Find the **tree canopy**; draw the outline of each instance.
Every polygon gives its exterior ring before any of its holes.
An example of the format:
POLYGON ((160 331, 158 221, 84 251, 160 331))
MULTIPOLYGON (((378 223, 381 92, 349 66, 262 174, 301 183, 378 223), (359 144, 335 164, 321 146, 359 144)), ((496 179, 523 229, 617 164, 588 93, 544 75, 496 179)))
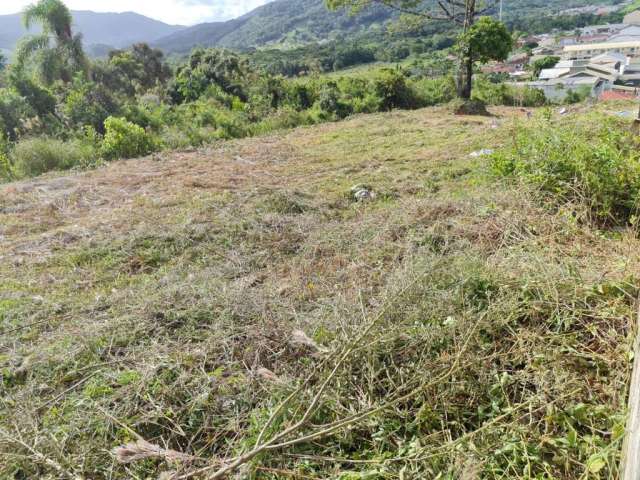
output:
POLYGON ((29 29, 36 24, 41 27, 42 33, 25 37, 18 46, 16 54, 16 69, 22 71, 31 64, 44 84, 50 84, 57 80, 70 81, 77 72, 86 72, 88 63, 82 47, 82 38, 80 34, 73 35, 72 28, 72 17, 70 11, 61 0, 40 0, 24 9, 23 20, 25 27, 29 29))
POLYGON ((420 0, 326 0, 327 6, 332 9, 349 8, 356 12, 369 5, 384 5, 390 8, 423 21, 446 21, 451 22, 460 27, 461 33, 458 38, 457 47, 459 58, 459 65, 457 81, 458 96, 464 99, 471 98, 473 67, 475 62, 485 63, 490 60, 504 60, 513 47, 513 41, 506 28, 502 23, 485 16, 496 4, 498 0, 439 0, 435 2, 420 0))
POLYGON ((504 24, 489 17, 481 17, 478 21, 471 26, 467 32, 460 35, 459 41, 459 45, 468 45, 474 62, 486 63, 492 60, 501 61, 507 58, 513 47, 513 40, 511 35, 504 24))
POLYGON ((560 61, 560 57, 554 56, 547 56, 537 60, 533 62, 532 67, 533 76, 538 77, 543 69, 547 69, 552 68, 560 61))

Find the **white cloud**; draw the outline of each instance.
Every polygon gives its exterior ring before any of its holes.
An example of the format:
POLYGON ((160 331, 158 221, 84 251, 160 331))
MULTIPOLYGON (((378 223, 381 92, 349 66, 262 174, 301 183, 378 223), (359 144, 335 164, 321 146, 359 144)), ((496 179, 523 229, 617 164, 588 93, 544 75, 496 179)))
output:
MULTIPOLYGON (((103 12, 118 12, 131 11, 172 24, 183 24, 187 25, 209 21, 226 20, 237 17, 272 0, 67 0, 66 3, 70 9, 79 10, 89 10, 103 12)), ((0 14, 16 13, 32 2, 32 0, 0 0, 0 14)))

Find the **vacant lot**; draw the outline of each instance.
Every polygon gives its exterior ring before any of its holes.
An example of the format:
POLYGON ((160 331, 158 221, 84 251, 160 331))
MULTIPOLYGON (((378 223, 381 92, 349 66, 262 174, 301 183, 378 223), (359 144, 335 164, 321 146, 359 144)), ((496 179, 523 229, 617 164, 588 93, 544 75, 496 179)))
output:
POLYGON ((171 153, 109 165, 94 171, 0 186, 0 478, 147 478, 184 478, 202 469, 208 475, 255 446, 274 441, 240 468, 237 478, 368 479, 409 478, 615 478, 624 425, 630 340, 640 263, 640 243, 632 228, 600 230, 579 221, 571 205, 551 210, 534 191, 490 176, 487 156, 471 157, 469 153, 509 142, 513 121, 527 121, 519 110, 497 109, 494 117, 455 117, 442 108, 373 115, 272 136, 222 143, 204 150, 171 153), (154 444, 126 465, 116 461, 112 449, 142 439, 154 444))

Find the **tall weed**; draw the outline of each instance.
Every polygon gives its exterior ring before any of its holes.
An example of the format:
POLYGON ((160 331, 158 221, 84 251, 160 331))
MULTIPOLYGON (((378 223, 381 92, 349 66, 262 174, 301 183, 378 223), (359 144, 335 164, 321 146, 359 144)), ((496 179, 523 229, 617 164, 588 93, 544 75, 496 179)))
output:
POLYGON ((638 209, 638 197, 640 193, 640 155, 638 138, 629 131, 628 125, 621 121, 607 116, 593 114, 578 119, 553 119, 548 115, 527 125, 520 124, 515 127, 512 143, 494 155, 492 163, 494 171, 503 176, 515 176, 549 194, 558 202, 578 202, 586 206, 593 218, 603 223, 616 223, 632 221, 638 209))

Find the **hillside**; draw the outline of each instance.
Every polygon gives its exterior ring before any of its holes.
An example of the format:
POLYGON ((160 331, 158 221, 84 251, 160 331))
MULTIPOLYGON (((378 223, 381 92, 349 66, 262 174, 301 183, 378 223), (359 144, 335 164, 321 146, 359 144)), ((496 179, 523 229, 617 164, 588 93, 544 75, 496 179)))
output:
MULTIPOLYGON (((132 12, 122 13, 99 13, 88 11, 72 11, 76 31, 83 34, 85 45, 107 45, 118 48, 125 47, 137 42, 151 42, 160 38, 181 30, 183 27, 166 24, 132 12)), ((0 49, 13 50, 20 38, 29 33, 23 26, 20 13, 12 15, 0 15, 0 49)))
POLYGON ((332 12, 327 9, 323 0, 277 0, 256 9, 237 19, 225 22, 196 25, 157 41, 157 46, 168 51, 185 53, 197 45, 214 46, 221 46, 238 49, 253 47, 273 43, 288 43, 293 45, 334 39, 341 36, 350 36, 372 28, 377 28, 395 16, 387 8, 377 7, 368 9, 364 15, 352 16, 345 12, 332 12))
MULTIPOLYGON (((272 442, 233 478, 280 479, 556 478, 617 479, 629 372, 629 335, 637 294, 628 287, 640 274, 640 241, 632 227, 607 230, 584 220, 573 206, 550 207, 535 189, 491 175, 486 157, 470 156, 473 151, 507 144, 527 119, 521 109, 493 108, 494 117, 458 117, 443 107, 353 117, 343 122, 296 129, 269 136, 221 142, 204 149, 163 153, 64 176, 52 175, 0 187, 0 478, 79 478, 83 479, 202 478, 266 439, 272 442)), ((585 107, 574 108, 561 122, 581 121, 585 107)))
MULTIPOLYGON (((360 34, 383 31, 384 24, 397 17, 393 10, 377 5, 373 6, 354 16, 345 11, 331 12, 326 9, 324 0, 275 0, 237 19, 230 21, 196 25, 161 39, 154 43, 159 47, 170 52, 186 53, 195 46, 218 46, 241 49, 270 45, 290 46, 356 36, 360 34)), ((515 19, 522 20, 524 16, 540 17, 541 15, 552 14, 567 8, 592 4, 591 0, 513 0, 506 3, 505 20, 515 19)), ((424 33, 429 34, 434 27, 438 31, 443 26, 429 27, 424 33)), ((620 3, 620 0, 605 0, 599 3, 620 3)))

